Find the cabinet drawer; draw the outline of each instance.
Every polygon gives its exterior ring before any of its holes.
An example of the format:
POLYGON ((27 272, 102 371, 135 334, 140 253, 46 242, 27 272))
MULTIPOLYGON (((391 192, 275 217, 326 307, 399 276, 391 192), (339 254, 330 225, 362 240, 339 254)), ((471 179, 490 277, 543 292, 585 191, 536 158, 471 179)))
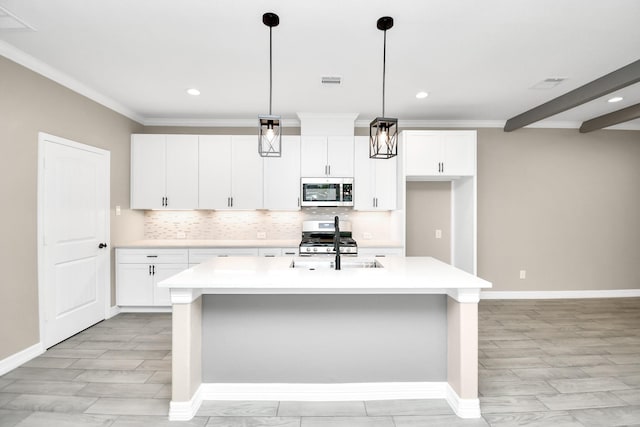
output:
POLYGON ((211 248, 209 249, 189 249, 189 264, 192 265, 199 264, 213 257, 226 256, 258 256, 258 248, 211 248))
POLYGON ((358 255, 363 256, 385 257, 386 256, 403 256, 403 249, 398 247, 370 247, 368 248, 358 248, 358 255))
POLYGON ((142 263, 165 264, 169 263, 178 264, 188 264, 188 249, 151 249, 116 249, 117 263, 142 263))

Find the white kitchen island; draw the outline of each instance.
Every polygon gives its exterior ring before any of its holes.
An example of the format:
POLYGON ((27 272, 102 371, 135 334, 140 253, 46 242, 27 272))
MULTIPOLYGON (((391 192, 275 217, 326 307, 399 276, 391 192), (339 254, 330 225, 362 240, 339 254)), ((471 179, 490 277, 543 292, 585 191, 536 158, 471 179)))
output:
POLYGON ((158 285, 170 288, 173 315, 171 420, 187 420, 193 418, 203 400, 362 400, 427 398, 446 399, 459 417, 480 418, 478 394, 478 306, 480 290, 492 287, 489 282, 430 257, 343 258, 341 270, 306 265, 316 257, 229 257, 215 258, 163 281, 158 285), (375 262, 378 268, 352 268, 353 264, 370 265, 375 262))

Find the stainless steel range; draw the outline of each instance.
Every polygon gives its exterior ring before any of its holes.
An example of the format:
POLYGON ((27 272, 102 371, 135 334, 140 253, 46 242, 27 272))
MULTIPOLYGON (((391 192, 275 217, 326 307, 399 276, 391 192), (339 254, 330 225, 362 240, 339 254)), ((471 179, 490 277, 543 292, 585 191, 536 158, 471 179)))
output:
MULTIPOLYGON (((335 247, 334 242, 335 230, 334 219, 326 220, 303 221, 302 238, 299 248, 299 255, 306 255, 335 254, 335 247)), ((348 221, 339 221, 340 245, 340 253, 347 255, 357 255, 357 242, 352 238, 351 223, 348 221)))

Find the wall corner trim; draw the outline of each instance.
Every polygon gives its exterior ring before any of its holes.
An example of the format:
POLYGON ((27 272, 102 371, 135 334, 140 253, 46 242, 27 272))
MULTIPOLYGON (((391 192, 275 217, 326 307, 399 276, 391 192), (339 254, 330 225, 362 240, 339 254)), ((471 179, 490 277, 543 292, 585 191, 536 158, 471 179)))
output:
POLYGON ((480 300, 497 299, 571 299, 594 298, 613 298, 636 297, 640 297, 640 289, 621 289, 619 290, 597 290, 557 291, 481 291, 480 296, 480 300))
POLYGON ((46 351, 45 350, 41 342, 33 345, 0 361, 0 376, 1 376, 16 368, 42 354, 46 351))

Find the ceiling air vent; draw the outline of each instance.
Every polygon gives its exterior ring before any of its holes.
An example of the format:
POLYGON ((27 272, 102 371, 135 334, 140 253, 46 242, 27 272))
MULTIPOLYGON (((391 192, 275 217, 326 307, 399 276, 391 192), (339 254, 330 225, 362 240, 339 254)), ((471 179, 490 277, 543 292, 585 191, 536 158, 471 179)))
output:
POLYGON ((322 76, 321 79, 321 83, 327 85, 337 85, 341 84, 341 77, 339 76, 322 76))
POLYGON ((530 89, 540 89, 544 90, 547 89, 551 89, 555 87, 567 79, 566 77, 549 77, 551 78, 547 78, 531 87, 530 89))

